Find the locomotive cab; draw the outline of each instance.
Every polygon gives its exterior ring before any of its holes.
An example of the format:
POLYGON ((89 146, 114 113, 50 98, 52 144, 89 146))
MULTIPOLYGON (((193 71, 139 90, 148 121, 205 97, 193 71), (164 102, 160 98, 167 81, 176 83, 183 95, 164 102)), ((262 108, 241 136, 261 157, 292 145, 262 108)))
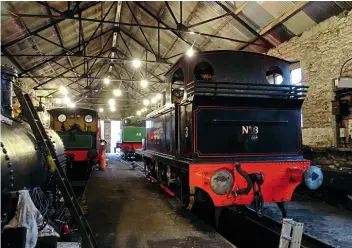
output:
POLYGON ((182 189, 193 197, 195 189, 207 193, 216 207, 232 205, 245 205, 255 203, 275 202, 279 203, 291 200, 293 191, 305 179, 310 188, 318 188, 322 182, 322 175, 318 168, 308 169, 311 162, 302 158, 301 109, 308 87, 291 81, 291 73, 296 62, 292 63, 281 59, 260 54, 234 51, 210 51, 198 53, 195 57, 182 57, 169 71, 166 75, 170 84, 170 95, 166 98, 173 103, 149 114, 147 119, 150 123, 147 133, 145 156, 147 166, 153 176, 171 186, 176 182, 189 185, 189 189, 182 189))

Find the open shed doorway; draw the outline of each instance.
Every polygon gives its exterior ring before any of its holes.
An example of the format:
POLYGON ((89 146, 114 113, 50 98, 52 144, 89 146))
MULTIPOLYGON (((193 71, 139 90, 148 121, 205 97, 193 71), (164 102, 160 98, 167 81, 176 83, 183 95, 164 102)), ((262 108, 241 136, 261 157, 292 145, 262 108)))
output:
POLYGON ((111 121, 111 136, 110 149, 110 153, 116 153, 118 152, 116 148, 118 142, 121 142, 121 121, 113 121, 115 120, 111 121))
POLYGON ((118 142, 121 142, 121 121, 119 120, 102 120, 100 121, 101 133, 101 138, 108 142, 107 153, 117 153, 117 151, 116 147, 118 142))

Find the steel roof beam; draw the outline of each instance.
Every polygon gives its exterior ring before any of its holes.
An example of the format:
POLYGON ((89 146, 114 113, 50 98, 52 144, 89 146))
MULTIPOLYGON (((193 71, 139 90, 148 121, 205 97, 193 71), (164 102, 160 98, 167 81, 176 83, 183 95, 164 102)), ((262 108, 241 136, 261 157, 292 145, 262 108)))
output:
MULTIPOLYGON (((57 24, 65 20, 63 17, 62 19, 58 20, 57 19, 54 23, 50 23, 39 28, 33 31, 29 31, 29 33, 22 37, 18 38, 3 45, 1 45, 1 50, 3 50, 3 49, 13 45, 21 41, 39 33, 51 27, 55 24, 57 24)), ((93 2, 86 6, 86 7, 81 9, 80 11, 82 12, 94 6, 100 2, 93 2)), ((63 15, 66 15, 71 12, 64 11, 66 12, 63 12, 63 15)), ((19 14, 17 15, 14 16, 21 17, 21 14, 19 14)), ((2 13, 3 16, 6 16, 6 13, 2 13)), ((79 12, 75 12, 72 14, 76 14, 79 12)), ((13 16, 12 14, 11 16, 13 16)), ((55 17, 54 15, 53 17, 55 17)))
MULTIPOLYGON (((101 21, 89 39, 86 44, 86 47, 88 47, 88 46, 92 40, 94 36, 99 29, 101 26, 102 28, 102 24, 103 24, 101 21)), ((113 2, 106 13, 105 14, 102 19, 102 21, 105 21, 106 18, 115 4, 114 2, 113 2)))
MULTIPOLYGON (((113 31, 109 36, 104 45, 101 49, 100 52, 102 52, 105 48, 111 39, 113 35, 113 31)), ((94 62, 93 63, 89 69, 87 73, 88 74, 90 73, 92 69, 96 62, 97 62, 98 58, 95 58, 94 62)))
MULTIPOLYGON (((54 60, 58 57, 64 57, 66 54, 66 52, 64 52, 62 53, 57 55, 53 55, 53 57, 47 60, 43 61, 36 65, 35 65, 32 67, 21 72, 19 75, 22 75, 44 65, 45 64, 54 60)), ((109 29, 98 35, 94 38, 94 39, 99 37, 113 30, 111 29, 109 29)), ((70 49, 73 50, 78 49, 79 46, 78 45, 72 48, 70 49)))
MULTIPOLYGON (((180 31, 179 26, 176 30, 174 29, 173 31, 171 27, 170 27, 158 17, 155 15, 149 10, 142 5, 141 4, 140 2, 135 2, 135 4, 145 12, 152 17, 157 21, 158 21, 164 26, 170 30, 168 31, 170 31, 179 38, 189 45, 192 46, 193 44, 184 39, 180 33, 179 33, 180 31)), ((182 19, 180 23, 182 24, 182 19)), ((182 14, 182 11, 181 12, 182 14)), ((161 27, 160 28, 161 30, 161 27)))
POLYGON ((225 17, 230 15, 231 13, 228 12, 224 14, 216 17, 205 20, 198 23, 197 23, 190 25, 187 26, 188 29, 191 28, 198 26, 214 21, 225 17))
MULTIPOLYGON (((130 34, 122 29, 120 29, 120 31, 132 40, 143 48, 147 50, 149 52, 153 54, 156 58, 158 63, 161 63, 162 62, 164 63, 171 64, 164 59, 165 58, 159 57, 152 51, 140 41, 138 40, 130 34)), ((125 46, 128 47, 126 43, 125 42, 125 46)), ((131 55, 133 54, 129 51, 131 55)))
POLYGON ((160 29, 170 31, 174 31, 176 32, 180 30, 177 28, 173 28, 169 26, 162 27, 158 27, 153 25, 139 24, 121 22, 104 20, 95 19, 79 17, 70 15, 66 15, 58 16, 52 15, 32 14, 26 14, 22 13, 18 14, 8 13, 2 13, 2 16, 10 16, 30 18, 40 18, 45 19, 49 18, 58 19, 54 22, 57 22, 65 20, 75 20, 80 21, 78 20, 89 22, 101 23, 106 24, 118 24, 124 26, 140 27, 154 29, 160 29))
POLYGON ((55 8, 51 6, 47 3, 39 1, 37 1, 35 2, 47 8, 48 9, 52 10, 56 12, 61 15, 63 12, 58 10, 58 9, 55 8))
MULTIPOLYGON (((139 26, 139 30, 140 30, 142 34, 150 49, 153 54, 157 57, 158 57, 155 53, 151 45, 144 32, 142 28, 142 27, 139 26)), ((135 22, 139 25, 139 23, 136 17, 131 8, 129 3, 127 1, 126 3, 127 5, 135 22)))
MULTIPOLYGON (((54 80, 55 78, 51 78, 53 79, 50 79, 42 83, 41 83, 37 86, 33 88, 34 90, 54 80)), ((56 78, 64 75, 65 74, 71 71, 69 70, 67 70, 63 72, 57 75, 56 74, 56 78)), ((77 68, 85 64, 83 63, 85 62, 81 63, 77 65, 72 68, 73 69, 77 68)), ((105 51, 100 54, 103 54, 107 52, 108 51, 105 51)), ((23 75, 19 76, 20 77, 23 75)))
MULTIPOLYGON (((155 26, 138 24, 118 22, 111 21, 107 21, 92 19, 76 17, 72 17, 69 16, 64 18, 67 19, 86 21, 113 24, 118 24, 122 26, 132 26, 142 28, 150 28, 160 30, 165 30, 170 31, 176 35, 179 38, 189 45, 192 46, 193 44, 184 39, 181 33, 188 32, 193 32, 197 34, 202 36, 223 39, 236 42, 261 46, 268 47, 268 45, 257 44, 255 43, 241 40, 233 39, 229 37, 225 37, 194 31, 189 31, 187 26, 183 26, 178 28, 172 28, 168 26, 167 27, 155 26)), ((26 17, 37 17, 48 18, 51 16, 43 15, 20 14, 17 16, 26 17)), ((56 16, 52 16, 50 17, 57 18, 63 18, 65 17, 56 16)), ((163 21, 159 20, 162 25, 166 25, 163 21)), ((153 51, 148 48, 148 51, 154 54, 153 51)), ((120 27, 120 30, 124 32, 126 34, 127 32, 122 30, 120 27)), ((268 43, 270 47, 272 47, 271 43, 268 43)), ((195 50, 199 50, 197 48, 193 46, 195 50)), ((139 44, 145 48, 146 47, 140 44, 142 43, 139 43, 139 44)), ((136 3, 137 5, 140 3, 136 3)))
POLYGON ((175 15, 172 10, 168 2, 166 1, 164 1, 165 4, 173 19, 177 27, 179 24, 175 16, 175 15))
MULTIPOLYGON (((93 77, 89 77, 71 76, 35 76, 34 74, 33 78, 42 79, 78 79, 83 78, 81 79, 102 80, 105 78, 103 77, 96 77, 98 76, 93 77)), ((121 78, 117 78, 115 79, 110 79, 110 82, 120 81, 131 82, 140 82, 140 80, 126 79, 121 78)), ((18 78, 31 78, 33 77, 27 76, 22 76, 18 78)), ((148 81, 154 83, 154 82, 157 83, 160 81, 148 81)), ((66 73, 70 71, 72 69, 68 69, 66 72, 66 73)))
POLYGON ((216 2, 222 9, 228 13, 237 21, 249 31, 259 39, 263 41, 266 45, 270 46, 270 48, 275 47, 275 44, 274 44, 267 40, 258 33, 249 25, 238 16, 231 10, 222 2, 216 1, 216 2))
MULTIPOLYGON (((40 36, 42 35, 37 34, 37 36, 47 41, 48 42, 53 44, 61 48, 65 51, 74 52, 70 50, 65 48, 62 37, 57 24, 54 24, 54 27, 56 35, 60 43, 60 45, 57 44, 49 40, 44 37, 40 36)), ((47 13, 51 15, 52 14, 50 6, 46 6, 47 13)), ((73 65, 73 64, 70 58, 66 56, 67 61, 68 61, 72 69, 73 65)), ((51 23, 55 22, 54 21, 53 18, 50 18, 51 23)), ((76 71, 72 70, 74 73, 78 73, 76 71)))
MULTIPOLYGON (((272 30, 279 25, 287 20, 300 11, 310 3, 312 3, 309 1, 300 1, 290 10, 284 13, 279 17, 269 24, 267 26, 263 27, 259 33, 262 37, 263 36, 272 30)), ((242 50, 250 45, 248 44, 246 45, 242 45, 237 48, 238 50, 242 50)), ((253 38, 255 39, 251 39, 251 41, 254 41, 258 38, 253 38)))

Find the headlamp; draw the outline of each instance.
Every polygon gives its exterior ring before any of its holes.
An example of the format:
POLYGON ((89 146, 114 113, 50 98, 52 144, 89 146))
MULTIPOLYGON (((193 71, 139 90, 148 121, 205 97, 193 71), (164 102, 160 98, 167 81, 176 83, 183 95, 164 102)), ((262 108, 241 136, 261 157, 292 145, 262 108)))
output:
POLYGON ((214 172, 212 176, 211 177, 210 184, 211 188, 214 192, 215 193, 219 195, 223 195, 228 194, 231 190, 232 189, 234 180, 233 177, 232 173, 226 170, 219 170, 215 172, 214 172))

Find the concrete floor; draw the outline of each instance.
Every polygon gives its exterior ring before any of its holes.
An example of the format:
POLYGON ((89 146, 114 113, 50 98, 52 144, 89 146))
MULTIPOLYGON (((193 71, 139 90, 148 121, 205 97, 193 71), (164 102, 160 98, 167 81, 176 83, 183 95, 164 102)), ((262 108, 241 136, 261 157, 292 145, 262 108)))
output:
POLYGON ((103 171, 93 171, 89 180, 83 197, 82 204, 88 206, 88 220, 92 230, 95 235, 100 248, 116 247, 123 248, 142 248, 146 247, 153 248, 195 248, 218 247, 225 248, 234 246, 192 214, 188 212, 180 212, 175 210, 168 201, 166 194, 146 179, 138 169, 131 169, 127 164, 119 162, 116 155, 109 156, 109 166, 103 171))

